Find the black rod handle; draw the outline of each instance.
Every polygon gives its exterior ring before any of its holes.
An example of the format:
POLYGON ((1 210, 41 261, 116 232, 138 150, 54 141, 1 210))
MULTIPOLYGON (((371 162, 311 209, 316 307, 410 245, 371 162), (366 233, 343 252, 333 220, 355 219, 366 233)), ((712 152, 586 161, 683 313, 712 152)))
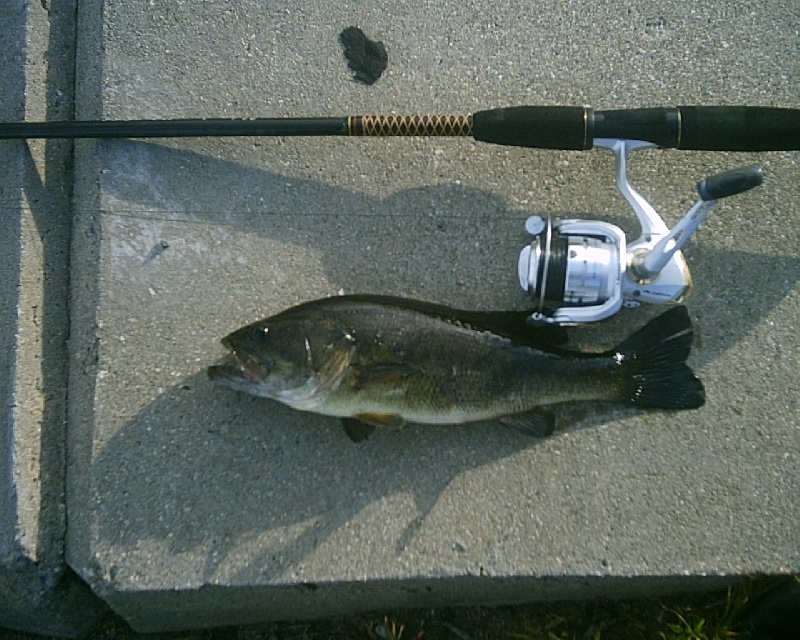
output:
POLYGON ((474 137, 478 140, 506 145, 554 149, 590 149, 597 138, 626 139, 648 141, 660 147, 689 150, 736 151, 775 151, 800 149, 800 109, 751 106, 691 106, 595 111, 587 107, 545 107, 523 106, 480 111, 473 115, 474 137))
POLYGON ((676 148, 688 150, 737 151, 775 151, 800 149, 800 109, 750 106, 683 106, 679 108, 681 120, 681 135, 676 148))
POLYGON ((552 149, 583 150, 592 148, 593 144, 595 119, 591 107, 549 106, 520 106, 479 111, 473 114, 473 135, 476 140, 505 145, 552 149))
POLYGON ((682 106, 675 108, 655 108, 603 111, 595 113, 595 138, 618 138, 650 141, 661 147, 688 150, 733 151, 775 151, 800 149, 800 109, 751 106, 682 106))

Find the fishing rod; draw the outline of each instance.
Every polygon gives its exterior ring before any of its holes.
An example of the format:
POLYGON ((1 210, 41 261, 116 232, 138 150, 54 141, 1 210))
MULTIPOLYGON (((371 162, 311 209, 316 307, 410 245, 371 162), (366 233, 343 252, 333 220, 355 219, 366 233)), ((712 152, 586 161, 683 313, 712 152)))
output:
POLYGON ((330 118, 177 119, 157 120, 14 122, 0 123, 0 139, 63 138, 156 138, 246 136, 339 136, 362 137, 407 136, 459 136, 496 144, 546 149, 587 150, 593 148, 595 139, 619 138, 648 141, 662 148, 719 151, 771 151, 800 149, 800 109, 753 106, 691 106, 595 111, 589 107, 551 106, 520 106, 479 111, 472 114, 451 115, 360 115, 330 118))
POLYGON ((549 106, 521 106, 486 110, 464 115, 368 115, 327 118, 179 119, 167 120, 67 121, 0 123, 0 139, 59 138, 159 138, 237 136, 343 136, 352 137, 431 136, 471 137, 482 142, 541 149, 582 150, 605 148, 615 155, 617 189, 632 208, 642 226, 639 238, 629 244, 622 228, 600 220, 528 218, 525 226, 532 239, 518 257, 519 284, 534 299, 536 307, 528 321, 533 325, 589 323, 608 318, 624 307, 635 307, 643 303, 667 304, 681 302, 692 289, 692 279, 681 249, 720 199, 741 193, 762 184, 764 176, 759 165, 746 166, 698 181, 698 200, 671 231, 653 206, 630 184, 627 175, 628 157, 633 151, 649 148, 714 151, 783 151, 800 149, 800 109, 756 106, 688 106, 595 111, 589 107, 549 106))

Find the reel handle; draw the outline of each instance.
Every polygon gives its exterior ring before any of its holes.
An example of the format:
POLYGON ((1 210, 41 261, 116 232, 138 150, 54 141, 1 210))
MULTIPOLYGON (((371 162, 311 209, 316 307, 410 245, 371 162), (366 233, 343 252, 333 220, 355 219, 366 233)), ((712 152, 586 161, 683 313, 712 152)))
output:
POLYGON ((744 192, 762 184, 764 179, 763 171, 759 165, 752 165, 735 169, 706 178, 697 183, 697 190, 702 200, 707 201, 716 200, 744 192))
POLYGON ((706 218, 718 199, 742 193, 762 184, 764 177, 763 171, 758 164, 735 169, 705 178, 697 183, 697 188, 700 198, 689 211, 668 234, 663 237, 649 250, 635 253, 630 260, 629 271, 637 282, 645 282, 657 277, 677 252, 681 250, 691 236, 706 218))

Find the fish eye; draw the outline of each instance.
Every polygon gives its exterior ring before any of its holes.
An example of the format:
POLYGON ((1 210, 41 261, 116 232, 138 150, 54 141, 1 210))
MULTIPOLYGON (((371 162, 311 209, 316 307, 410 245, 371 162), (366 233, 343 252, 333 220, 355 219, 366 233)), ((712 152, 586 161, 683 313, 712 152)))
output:
POLYGON ((260 325, 252 327, 250 337, 255 342, 261 342, 266 338, 269 331, 268 327, 260 325))

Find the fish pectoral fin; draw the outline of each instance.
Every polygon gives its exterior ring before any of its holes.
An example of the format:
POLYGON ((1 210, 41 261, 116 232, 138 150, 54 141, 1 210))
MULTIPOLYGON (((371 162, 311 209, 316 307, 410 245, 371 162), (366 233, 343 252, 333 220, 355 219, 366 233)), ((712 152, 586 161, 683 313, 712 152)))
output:
POLYGON ((555 426, 555 415, 549 410, 542 407, 536 407, 528 411, 501 417, 499 421, 506 426, 516 430, 527 435, 540 438, 547 437, 553 433, 555 426))
POLYGON ((406 422, 401 415, 395 413, 371 412, 367 412, 365 413, 359 413, 354 415, 353 418, 374 427, 400 427, 406 422))
POLYGON ((401 363, 377 363, 369 365, 353 365, 357 380, 356 389, 360 390, 371 385, 395 382, 421 371, 419 367, 413 365, 401 363))
MULTIPOLYGON (((319 378, 321 382, 321 390, 326 390, 338 384, 346 374, 350 365, 353 360, 356 351, 349 336, 343 336, 340 340, 330 345, 322 361, 322 365, 319 371, 319 378)), ((311 355, 308 341, 306 341, 309 362, 311 362, 311 355)))
POLYGON ((375 426, 355 418, 342 418, 342 422, 345 432, 352 441, 357 443, 367 440, 370 435, 375 430, 375 426))

